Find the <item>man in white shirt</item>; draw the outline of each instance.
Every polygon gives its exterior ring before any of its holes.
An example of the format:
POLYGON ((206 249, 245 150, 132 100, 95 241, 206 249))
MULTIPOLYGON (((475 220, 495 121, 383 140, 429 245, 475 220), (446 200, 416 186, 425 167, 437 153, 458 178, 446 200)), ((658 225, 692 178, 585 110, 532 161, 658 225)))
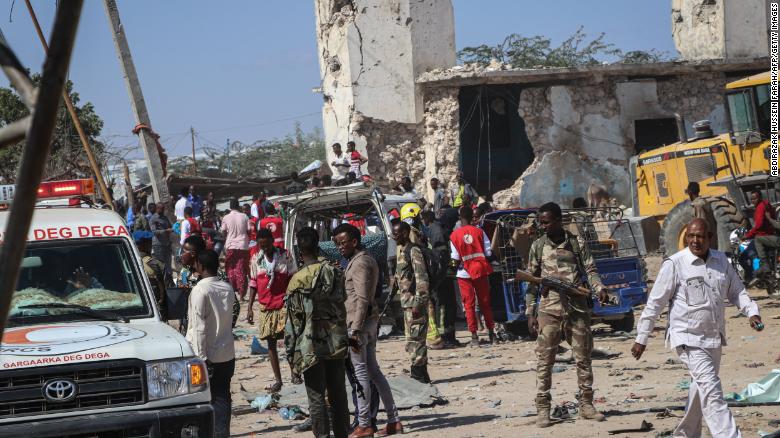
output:
POLYGON ((726 256, 722 252, 710 249, 710 241, 713 235, 705 219, 696 218, 688 226, 686 236, 687 247, 664 260, 637 326, 637 337, 631 352, 637 360, 642 356, 657 319, 668 302, 670 304, 666 344, 675 349, 682 362, 688 367, 691 378, 688 401, 684 417, 674 432, 674 437, 700 437, 703 416, 712 436, 725 438, 742 437, 724 398, 719 373, 722 346, 726 345, 724 308, 726 300, 738 307, 741 312, 749 317, 750 326, 758 332, 763 329, 757 304, 750 299, 741 280, 726 256))
POLYGON ((177 221, 181 222, 184 218, 184 210, 187 206, 191 206, 190 202, 188 198, 189 192, 187 188, 183 188, 181 192, 180 197, 175 204, 175 214, 177 221))
POLYGON ((340 143, 333 143, 332 148, 334 155, 334 160, 330 163, 334 171, 334 180, 337 181, 344 179, 349 171, 351 166, 350 159, 347 155, 342 152, 342 148, 340 143))
POLYGON ((231 399, 230 384, 235 368, 235 353, 232 329, 233 308, 235 297, 232 287, 217 276, 219 265, 219 256, 213 250, 204 250, 198 254, 195 266, 201 279, 191 291, 188 303, 188 325, 186 338, 192 347, 195 355, 205 360, 209 369, 212 404, 215 414, 215 436, 221 438, 230 436, 231 399))

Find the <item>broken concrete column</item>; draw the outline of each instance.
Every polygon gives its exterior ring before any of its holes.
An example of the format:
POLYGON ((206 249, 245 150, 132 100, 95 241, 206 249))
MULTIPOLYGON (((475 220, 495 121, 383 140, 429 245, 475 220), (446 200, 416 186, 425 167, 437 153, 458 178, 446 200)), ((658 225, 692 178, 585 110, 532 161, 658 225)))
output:
POLYGON ((458 98, 459 90, 456 86, 429 89, 425 96, 425 110, 424 114, 422 144, 425 155, 424 187, 417 187, 418 191, 422 188, 423 192, 428 194, 428 199, 432 199, 433 194, 428 183, 433 176, 437 176, 444 187, 448 187, 455 179, 459 167, 460 133, 459 102, 458 98))
POLYGON ((672 0, 672 32, 676 47, 682 59, 689 60, 750 58, 768 56, 768 1, 764 0, 672 0))
MULTIPOLYGON (((416 132, 422 120, 424 107, 421 91, 414 78, 425 72, 437 68, 450 67, 455 64, 454 17, 450 0, 315 0, 316 21, 323 97, 323 124, 327 143, 355 141, 358 149, 369 158, 368 172, 388 181, 406 172, 422 175, 425 165, 424 158, 417 164, 413 163, 415 154, 400 153, 408 145, 423 151, 416 132), (401 156, 401 161, 380 161, 380 153, 387 151, 390 157, 401 156)), ((328 148, 328 162, 332 161, 332 151, 328 148)))

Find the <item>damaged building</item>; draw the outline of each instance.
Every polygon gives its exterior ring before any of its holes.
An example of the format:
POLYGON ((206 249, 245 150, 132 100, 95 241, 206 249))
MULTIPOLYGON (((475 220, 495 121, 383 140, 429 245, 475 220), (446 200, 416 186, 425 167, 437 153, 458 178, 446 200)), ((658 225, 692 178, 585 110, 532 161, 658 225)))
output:
MULTIPOLYGON (((321 58, 324 127, 328 144, 353 140, 369 158, 368 171, 382 186, 395 186, 403 176, 410 176, 420 190, 427 190, 426 183, 434 175, 447 185, 460 169, 481 195, 491 196, 499 207, 539 205, 550 200, 569 205, 575 197, 584 196, 590 182, 604 185, 619 202, 630 206, 629 159, 642 151, 675 142, 678 138, 675 113, 685 117, 689 136, 693 136, 692 122, 707 119, 716 133, 729 130, 722 96, 726 82, 767 69, 767 49, 756 42, 741 45, 726 37, 721 52, 702 54, 684 32, 702 32, 689 24, 704 2, 719 4, 722 0, 674 0, 672 18, 678 50, 692 59, 654 64, 619 64, 549 69, 511 69, 503 65, 479 66, 455 66, 453 10, 449 0, 354 0, 350 1, 316 0, 318 35, 321 58)), ((710 14, 725 14, 726 6, 706 11, 710 14)), ((732 30, 744 23, 720 23, 732 30)))

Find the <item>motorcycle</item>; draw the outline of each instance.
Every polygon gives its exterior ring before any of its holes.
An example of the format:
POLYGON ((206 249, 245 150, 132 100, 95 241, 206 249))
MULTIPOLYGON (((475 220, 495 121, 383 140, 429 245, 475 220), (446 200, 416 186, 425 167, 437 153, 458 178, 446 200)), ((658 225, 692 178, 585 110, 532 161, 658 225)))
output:
MULTIPOLYGON (((777 261, 777 254, 773 249, 769 258, 770 270, 768 274, 752 279, 748 286, 766 290, 769 296, 780 295, 780 265, 777 261)), ((745 271, 739 260, 742 253, 747 250, 752 240, 742 240, 743 236, 748 232, 747 228, 743 227, 739 227, 730 234, 731 250, 726 253, 732 265, 744 283, 745 279, 745 271)), ((754 273, 760 266, 760 258, 754 257, 750 260, 754 273)))

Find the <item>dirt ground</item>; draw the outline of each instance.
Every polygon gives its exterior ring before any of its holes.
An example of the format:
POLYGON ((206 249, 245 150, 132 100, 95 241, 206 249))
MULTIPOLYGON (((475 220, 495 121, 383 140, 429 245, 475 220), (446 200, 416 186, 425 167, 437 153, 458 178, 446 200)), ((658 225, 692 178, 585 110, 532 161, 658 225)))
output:
MULTIPOLYGON (((535 366, 534 341, 519 341, 475 348, 429 351, 429 372, 438 390, 449 402, 445 405, 400 411, 407 436, 432 437, 445 433, 448 438, 467 437, 537 437, 604 436, 608 430, 639 427, 644 419, 654 425, 654 431, 615 436, 654 436, 659 432, 674 429, 683 411, 670 411, 674 417, 659 417, 648 409, 684 406, 687 390, 678 388, 678 383, 690 379, 684 365, 676 363, 676 354, 664 347, 663 332, 665 321, 661 319, 642 359, 638 362, 630 356, 633 336, 615 336, 606 325, 594 325, 595 348, 617 358, 593 360, 597 408, 607 414, 607 421, 599 423, 575 418, 558 422, 548 429, 540 429, 534 426, 535 366)), ((763 290, 749 290, 750 294, 759 304, 766 329, 759 333, 750 329, 747 318, 739 316, 734 306, 726 309, 728 345, 724 349, 720 376, 726 393, 738 392, 780 366, 773 362, 780 350, 780 300, 769 298, 763 290)), ((235 376, 232 383, 234 407, 247 407, 239 392, 239 385, 252 392, 259 392, 273 380, 270 365, 249 353, 249 340, 241 340, 236 343, 238 357, 235 376)), ((232 433, 238 437, 278 437, 311 436, 311 432, 297 433, 290 429, 297 423, 281 419, 277 411, 263 411, 233 416, 232 433)), ((769 420, 780 419, 780 406, 731 408, 744 437, 757 437, 759 431, 768 432, 778 429, 769 425, 769 420)), ((403 373, 408 368, 403 338, 395 337, 380 341, 377 355, 387 377, 403 373)), ((577 389, 575 370, 572 364, 559 363, 563 370, 553 375, 553 405, 574 400, 577 389)), ((655 278, 660 258, 647 258, 650 278, 655 278)), ((289 385, 289 368, 282 364, 285 385, 289 385)), ((457 334, 462 342, 468 341, 464 326, 457 334)), ((379 413, 380 424, 385 421, 384 412, 379 413)))

